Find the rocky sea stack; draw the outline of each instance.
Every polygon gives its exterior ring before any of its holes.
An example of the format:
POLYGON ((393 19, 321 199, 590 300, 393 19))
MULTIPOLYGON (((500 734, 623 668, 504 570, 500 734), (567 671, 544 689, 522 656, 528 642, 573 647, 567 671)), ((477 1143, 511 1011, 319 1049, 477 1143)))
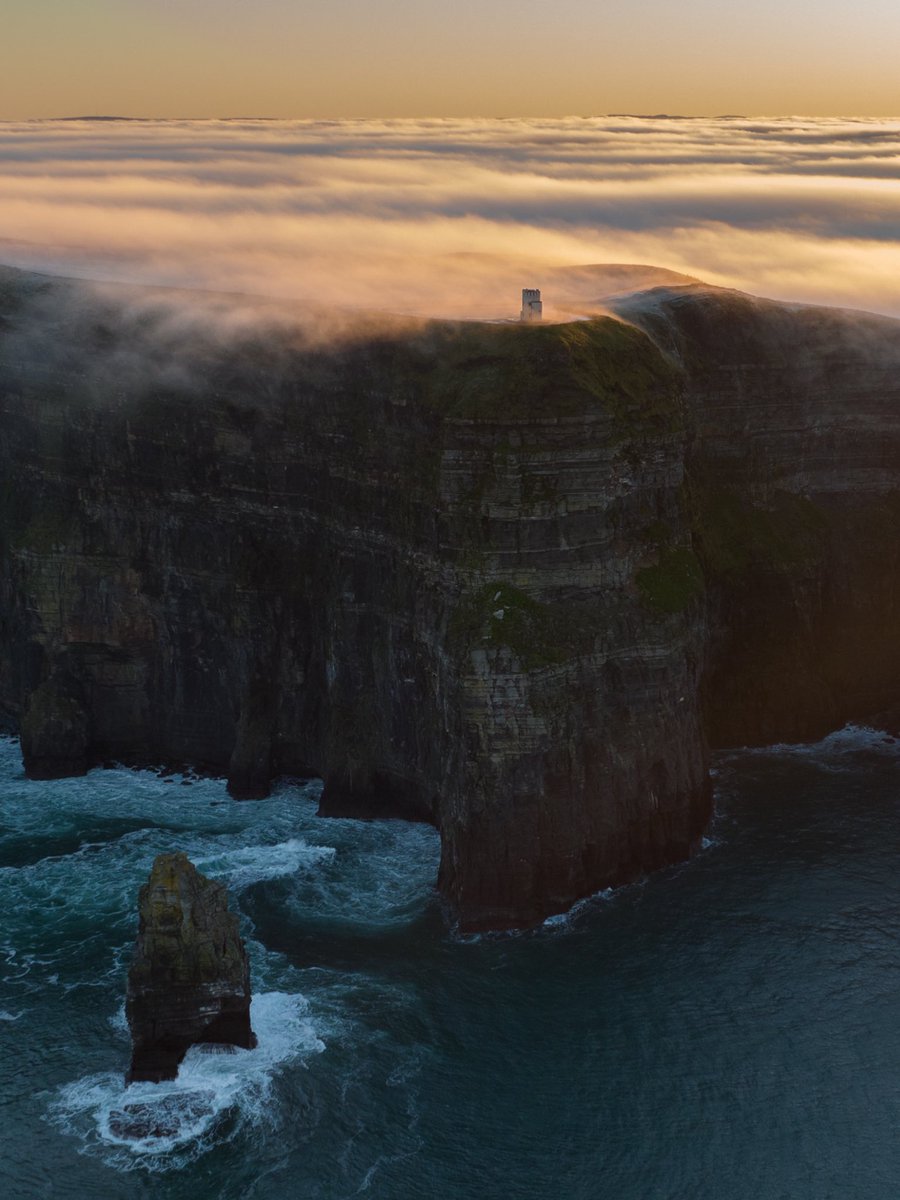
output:
POLYGON ((194 1044, 211 1043, 251 1049, 257 1044, 250 1023, 250 985, 248 956, 239 934, 237 917, 228 911, 226 887, 201 875, 183 852, 159 855, 139 896, 139 929, 134 958, 129 972, 126 1011, 132 1038, 133 1054, 127 1082, 157 1082, 174 1078, 187 1050, 194 1044))

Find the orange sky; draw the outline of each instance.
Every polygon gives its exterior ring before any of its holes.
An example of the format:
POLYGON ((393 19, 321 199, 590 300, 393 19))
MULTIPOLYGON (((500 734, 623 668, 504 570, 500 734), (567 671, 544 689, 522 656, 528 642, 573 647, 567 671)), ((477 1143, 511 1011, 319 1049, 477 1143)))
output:
POLYGON ((0 118, 14 119, 90 113, 167 116, 381 116, 476 115, 513 116, 636 112, 888 115, 900 110, 896 81, 896 53, 900 40, 900 7, 895 0, 816 0, 757 0, 741 7, 717 0, 529 0, 289 0, 207 0, 7 0, 3 7, 3 71, 0 75, 0 118))

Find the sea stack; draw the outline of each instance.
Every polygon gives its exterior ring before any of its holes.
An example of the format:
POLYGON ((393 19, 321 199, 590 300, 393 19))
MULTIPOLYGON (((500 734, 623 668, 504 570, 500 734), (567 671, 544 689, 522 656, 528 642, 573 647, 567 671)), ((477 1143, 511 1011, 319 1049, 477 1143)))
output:
POLYGON ((248 955, 239 934, 237 917, 228 910, 226 887, 201 875, 183 852, 159 855, 139 896, 139 930, 128 982, 126 1012, 132 1039, 132 1059, 126 1082, 157 1082, 175 1078, 184 1055, 193 1044, 210 1043, 252 1049, 257 1043, 250 1024, 250 987, 248 955))

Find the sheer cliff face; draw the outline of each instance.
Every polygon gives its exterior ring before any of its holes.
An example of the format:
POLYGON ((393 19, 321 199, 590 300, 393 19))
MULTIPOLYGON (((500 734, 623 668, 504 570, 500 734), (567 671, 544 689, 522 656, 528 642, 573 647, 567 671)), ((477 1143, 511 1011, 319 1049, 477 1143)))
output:
POLYGON ((719 743, 805 735, 890 701, 899 662, 894 525, 900 458, 896 325, 872 318, 799 312, 693 287, 659 290, 628 313, 645 331, 608 319, 551 327, 432 324, 343 334, 339 342, 311 345, 283 325, 255 333, 176 336, 164 311, 9 272, 0 277, 0 540, 0 706, 21 729, 26 767, 33 776, 71 773, 103 759, 187 761, 227 773, 235 796, 261 795, 278 773, 322 775, 324 813, 431 819, 442 832, 441 890, 466 929, 535 921, 588 893, 689 855, 710 815, 705 727, 719 743))
POLYGON ((864 718, 897 702, 900 684, 900 324, 885 318, 840 310, 792 308, 730 292, 696 286, 652 291, 622 307, 686 368, 686 394, 691 432, 687 469, 692 540, 704 571, 711 636, 705 710, 711 741, 721 746, 817 738, 848 720, 864 718))

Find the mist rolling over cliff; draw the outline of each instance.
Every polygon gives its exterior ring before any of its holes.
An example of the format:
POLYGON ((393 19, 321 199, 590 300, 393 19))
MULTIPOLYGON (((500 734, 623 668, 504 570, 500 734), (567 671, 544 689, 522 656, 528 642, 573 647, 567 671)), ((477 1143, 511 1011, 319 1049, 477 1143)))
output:
POLYGON ((190 762, 226 774, 234 796, 264 796, 280 774, 323 778, 322 812, 339 816, 406 815, 434 823, 442 837, 441 891, 464 929, 522 926, 696 850, 711 813, 707 747, 818 736, 894 703, 898 660, 894 526, 898 488, 898 324, 887 317, 784 305, 670 276, 664 285, 654 269, 599 268, 574 273, 578 285, 605 289, 611 315, 539 326, 366 317, 335 334, 325 317, 291 325, 269 301, 213 301, 3 272, 1 358, 4 481, 0 706, 21 730, 25 767, 37 779, 80 772, 99 760, 190 762))
MULTIPOLYGON (((815 739, 853 719, 894 730, 900 660, 900 324, 889 316, 769 301, 660 268, 619 264, 549 268, 558 318, 539 324, 445 320, 267 296, 65 279, 5 266, 0 279, 0 716, 21 740, 0 739, 0 897, 9 916, 0 1006, 0 1082, 13 1101, 3 1166, 16 1194, 213 1195, 274 1194, 421 1196, 423 1177, 456 1200, 479 1194, 593 1198, 600 1175, 630 1200, 680 1189, 709 1200, 757 1200, 759 1178, 817 1200, 843 1171, 846 1128, 872 1131, 871 1096, 889 1121, 893 1076, 866 1065, 871 1043, 893 1045, 896 741, 885 731, 850 729, 810 746, 721 754, 722 747, 815 739), (121 1008, 137 890, 155 856, 179 848, 228 888, 252 959, 254 1050, 187 1054, 174 1081, 124 1084, 128 1042, 121 1008), (758 1119, 733 1120, 735 1090, 778 1126, 763 1139, 758 1119), (716 1125, 717 1138, 685 1137, 685 1113, 716 1125)), ((866 1200, 893 1163, 892 1139, 862 1167, 854 1162, 846 1195, 866 1200)))
POLYGON ((895 241, 900 205, 896 120, 595 117, 563 119, 339 121, 53 121, 0 123, 0 262, 94 279, 270 295, 295 308, 318 304, 431 316, 499 318, 514 315, 517 289, 532 282, 547 287, 548 315, 558 317, 554 270, 599 262, 651 263, 714 283, 783 299, 900 313, 900 254, 895 241))
POLYGON ((841 1, 612 0, 5 0, 0 102, 0 1198, 14 1200, 895 1200, 900 1193, 897 988, 900 717, 900 116, 897 109, 898 0, 841 1))
MULTIPOLYGON (((0 903, 9 917, 0 944, 0 1084, 10 1118, 0 1183, 13 1196, 224 1197, 507 1196, 546 1200, 680 1196, 740 1200, 780 1195, 888 1200, 900 1175, 892 1129, 896 917, 893 912, 900 684, 900 121, 875 119, 610 117, 529 119, 7 121, 0 124, 0 774, 0 903), (175 1066, 126 1084, 128 1011, 122 1007, 139 887, 156 857, 185 852, 240 924, 241 1012, 253 1032, 210 1052, 204 997, 217 991, 197 939, 198 996, 166 991, 167 949, 143 1020, 146 1033, 171 1009, 182 1032, 175 1066), (544 321, 515 320, 524 287, 542 289, 544 321)), ((179 926, 161 900, 159 929, 179 926)))

